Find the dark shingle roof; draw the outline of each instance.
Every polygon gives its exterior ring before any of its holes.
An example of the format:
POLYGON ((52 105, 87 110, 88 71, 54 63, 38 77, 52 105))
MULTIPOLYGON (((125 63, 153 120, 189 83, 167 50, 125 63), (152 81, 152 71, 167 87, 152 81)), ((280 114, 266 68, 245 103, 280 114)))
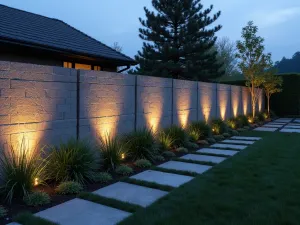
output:
POLYGON ((55 50, 60 50, 62 51, 91 57, 102 58, 120 61, 132 64, 135 64, 134 60, 127 56, 118 52, 67 24, 62 21, 35 14, 9 7, 0 4, 0 39, 9 39, 17 42, 21 42, 44 47, 55 50))

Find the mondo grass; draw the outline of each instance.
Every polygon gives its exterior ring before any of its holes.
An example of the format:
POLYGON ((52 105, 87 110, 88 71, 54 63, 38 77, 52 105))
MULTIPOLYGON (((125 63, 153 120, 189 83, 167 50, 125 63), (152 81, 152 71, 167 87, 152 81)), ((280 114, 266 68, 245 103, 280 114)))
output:
POLYGON ((189 171, 178 170, 174 169, 170 169, 159 167, 152 167, 151 170, 154 170, 163 172, 176 174, 181 175, 190 176, 194 177, 198 175, 197 173, 189 171))
POLYGON ((203 165, 207 165, 212 166, 216 165, 215 163, 204 161, 200 161, 188 159, 176 158, 172 159, 174 161, 184 162, 198 164, 203 165))
POLYGON ((143 186, 155 189, 160 189, 158 190, 166 191, 168 192, 173 190, 174 188, 174 187, 167 185, 163 185, 153 182, 144 181, 126 177, 126 178, 121 179, 121 181, 132 184, 143 186))
POLYGON ((60 225, 58 224, 45 219, 35 216, 29 212, 24 212, 19 214, 14 218, 13 217, 13 221, 17 222, 23 225, 60 225))
POLYGON ((101 196, 88 192, 83 192, 79 194, 78 197, 85 200, 92 201, 92 202, 108 206, 118 209, 128 212, 134 213, 135 212, 142 209, 142 207, 138 205, 125 202, 114 199, 101 196))

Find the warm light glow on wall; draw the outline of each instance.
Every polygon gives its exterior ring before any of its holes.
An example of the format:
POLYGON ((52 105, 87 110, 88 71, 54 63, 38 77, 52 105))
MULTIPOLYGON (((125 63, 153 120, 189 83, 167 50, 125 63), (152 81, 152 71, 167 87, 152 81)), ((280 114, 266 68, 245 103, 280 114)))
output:
POLYGON ((192 91, 192 89, 187 89, 181 89, 179 93, 179 91, 177 92, 176 103, 175 101, 179 125, 180 126, 184 128, 188 125, 190 113, 192 106, 191 98, 193 94, 192 91))
POLYGON ((184 127, 182 128, 186 128, 186 127, 188 124, 189 112, 191 111, 187 110, 186 111, 180 112, 179 116, 178 114, 180 126, 184 127))
POLYGON ((151 128, 153 132, 157 132, 159 128, 160 122, 160 117, 158 116, 154 117, 148 116, 146 117, 150 119, 147 119, 148 123, 148 126, 147 126, 150 130, 151 128))
POLYGON ((259 94, 258 99, 258 109, 260 113, 262 111, 263 99, 263 91, 261 90, 259 90, 259 92, 258 96, 259 94))
POLYGON ((200 107, 205 120, 207 122, 209 121, 211 114, 211 107, 212 107, 211 105, 212 103, 208 95, 201 95, 201 103, 200 107))
POLYGON ((222 99, 219 103, 219 107, 221 119, 224 120, 225 120, 226 113, 227 107, 227 99, 222 99))

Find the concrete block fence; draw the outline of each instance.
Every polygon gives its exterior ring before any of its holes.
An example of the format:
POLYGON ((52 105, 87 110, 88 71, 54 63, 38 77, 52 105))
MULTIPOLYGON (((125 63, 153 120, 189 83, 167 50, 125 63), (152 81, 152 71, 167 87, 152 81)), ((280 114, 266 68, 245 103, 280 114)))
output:
MULTIPOLYGON (((227 119, 234 116, 251 112, 251 103, 250 94, 247 88, 238 86, 182 80, 134 75, 121 74, 108 72, 78 70, 66 68, 9 62, 0 61, 0 142, 2 148, 13 143, 20 143, 23 139, 30 145, 58 144, 72 138, 82 138, 95 141, 101 136, 112 135, 129 132, 139 128, 148 127, 156 130, 162 127, 167 127, 173 124, 185 126, 192 121, 201 120, 209 121, 214 118, 227 119)), ((261 90, 258 105, 259 110, 264 110, 264 96, 261 90)))

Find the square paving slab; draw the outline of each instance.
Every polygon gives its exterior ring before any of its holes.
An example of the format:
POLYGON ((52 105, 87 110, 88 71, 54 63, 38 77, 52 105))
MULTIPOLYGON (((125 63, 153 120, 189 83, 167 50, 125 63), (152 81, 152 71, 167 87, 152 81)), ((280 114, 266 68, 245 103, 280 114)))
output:
POLYGON ((292 122, 299 123, 300 123, 300 119, 296 119, 292 122))
POLYGON ((199 155, 195 154, 188 154, 186 155, 185 155, 179 158, 190 160, 193 160, 202 162, 206 162, 219 163, 227 159, 228 158, 216 156, 199 155))
POLYGON ((294 133, 300 133, 300 129, 284 129, 286 128, 280 130, 280 132, 294 133))
POLYGON ((213 167, 212 166, 196 164, 192 163, 181 162, 177 161, 171 161, 164 163, 158 166, 159 167, 169 169, 173 169, 183 171, 188 171, 197 173, 201 174, 213 167))
POLYGON ((138 180, 142 180, 150 182, 153 182, 164 185, 168 185, 174 187, 178 187, 183 184, 193 179, 193 177, 189 176, 181 175, 170 173, 163 172, 150 170, 148 170, 141 173, 135 175, 129 178, 133 178, 138 180))
POLYGON ((283 128, 287 129, 300 129, 300 126, 296 126, 288 125, 283 128))
POLYGON ((253 130, 258 131, 264 131, 273 132, 277 130, 278 128, 264 127, 259 127, 253 130))
POLYGON ((254 141, 259 140, 262 138, 260 137, 255 137, 241 136, 232 136, 231 139, 242 140, 253 140, 254 141))
POLYGON ((6 225, 21 225, 21 224, 14 222, 10 223, 6 225))
POLYGON ((98 224, 105 225, 112 225, 116 224, 127 217, 131 215, 130 213, 106 206, 88 201, 81 199, 76 198, 69 201, 37 213, 35 215, 40 217, 62 225, 100 225, 98 224))
POLYGON ((146 207, 165 195, 169 193, 167 192, 142 186, 121 182, 117 182, 117 183, 105 187, 93 192, 95 194, 102 196, 119 200, 124 202, 128 202, 134 204, 142 206, 142 207, 146 207))
POLYGON ((274 121, 277 122, 289 122, 293 120, 290 118, 281 118, 274 121))
POLYGON ((273 124, 266 124, 262 127, 268 127, 279 128, 285 125, 283 124, 279 125, 273 124))
POLYGON ((228 144, 220 144, 219 143, 211 145, 211 147, 216 148, 231 149, 235 149, 242 150, 248 147, 249 146, 244 145, 240 145, 228 144))
POLYGON ((209 148, 203 148, 199 150, 196 152, 202 153, 217 154, 229 156, 232 156, 239 152, 240 151, 226 150, 217 149, 209 148))
POLYGON ((296 126, 300 127, 300 123, 288 123, 287 126, 296 126))
POLYGON ((232 140, 229 139, 222 141, 222 143, 226 143, 237 144, 241 144, 250 145, 255 143, 255 141, 251 141, 237 140, 232 140))

